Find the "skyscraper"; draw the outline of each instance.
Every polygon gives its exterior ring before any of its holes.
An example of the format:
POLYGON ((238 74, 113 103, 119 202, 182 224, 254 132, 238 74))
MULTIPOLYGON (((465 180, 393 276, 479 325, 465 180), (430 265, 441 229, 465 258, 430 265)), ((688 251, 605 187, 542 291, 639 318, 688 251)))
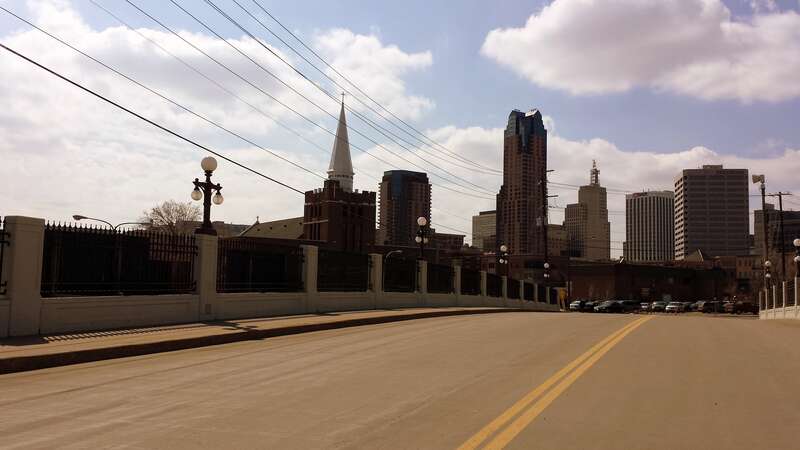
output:
POLYGON ((544 127, 541 113, 537 109, 525 113, 515 110, 510 113, 504 137, 503 182, 496 200, 497 223, 496 227, 497 245, 507 245, 512 255, 528 255, 538 258, 544 259, 546 251, 546 200, 547 190, 545 181, 547 166, 547 131, 544 127))
POLYGON ((303 235, 305 239, 328 242, 331 248, 358 253, 367 252, 375 242, 375 230, 376 196, 375 192, 353 192, 353 173, 344 107, 342 102, 339 121, 328 171, 329 179, 325 181, 324 188, 306 192, 303 223, 303 235))
POLYGON ((431 214, 431 186, 426 173, 401 170, 385 171, 380 186, 380 209, 378 237, 378 244, 402 246, 415 245, 414 239, 418 228, 417 221, 418 217, 425 217, 430 224, 431 214))
POLYGON ((607 193, 605 188, 599 184, 599 171, 594 160, 590 175, 590 185, 580 186, 578 194, 578 203, 566 205, 564 225, 566 229, 570 256, 594 260, 610 260, 610 223, 608 219, 607 200, 607 193))
POLYGON ((675 179, 675 259, 681 260, 698 249, 709 256, 728 256, 745 255, 748 251, 749 225, 748 169, 724 169, 722 165, 705 165, 698 169, 685 169, 675 179))
POLYGON ((626 242, 624 248, 624 258, 630 262, 671 261, 674 257, 674 193, 670 191, 652 191, 626 195, 626 242))
POLYGON ((496 211, 492 210, 490 211, 480 211, 479 214, 472 217, 472 246, 485 251, 491 251, 496 250, 496 211))

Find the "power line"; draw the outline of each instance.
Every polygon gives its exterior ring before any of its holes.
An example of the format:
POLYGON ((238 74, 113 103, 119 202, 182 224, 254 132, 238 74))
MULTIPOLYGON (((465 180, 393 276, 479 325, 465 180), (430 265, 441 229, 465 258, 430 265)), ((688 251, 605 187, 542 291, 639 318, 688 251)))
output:
MULTIPOLYGON (((383 115, 339 83, 278 35, 246 8, 237 0, 232 0, 235 4, 260 26, 283 44, 319 73, 330 81, 337 87, 353 98, 376 115, 390 123, 407 134, 405 130, 390 121, 383 115)), ((384 136, 396 139, 420 150, 425 150, 416 144, 410 142, 358 112, 347 105, 347 110, 364 122, 374 128, 378 128, 384 136), (392 135, 390 137, 386 133, 392 135)), ((262 45, 265 49, 308 82, 331 98, 335 98, 279 54, 267 46, 262 45)), ((489 172, 473 162, 466 160, 475 167, 464 166, 458 163, 459 159, 449 160, 445 159, 433 153, 425 152, 438 159, 464 169, 497 176, 502 174, 495 171, 489 172)), ((258 39, 211 0, 203 0, 209 5, 244 32, 257 41, 258 39)), ((436 151, 441 151, 410 134, 412 138, 436 151)))
MULTIPOLYGON (((284 80, 258 62, 240 48, 224 38, 206 23, 190 12, 174 0, 170 0, 170 2, 219 39, 284 86, 302 98, 325 114, 336 120, 337 117, 299 91, 284 80)), ((378 142, 352 126, 348 126, 349 129, 375 145, 408 163, 422 170, 426 170, 423 167, 392 151, 378 142)), ((435 167, 454 178, 482 189, 481 187, 469 181, 442 168, 412 152, 416 157, 435 167)), ((435 173, 431 172, 432 175, 460 186, 461 187, 483 195, 492 195, 491 193, 474 189, 447 179, 435 173)), ((267 48, 263 43, 243 27, 239 26, 242 30, 252 38, 261 46, 267 48)))
MULTIPOLYGON (((329 130, 280 100, 238 73, 194 44, 170 27, 134 3, 130 0, 125 0, 128 4, 192 48, 256 90, 312 125, 320 129, 334 137, 334 139, 342 139, 329 130)), ((352 147, 391 167, 394 165, 351 142, 352 147)), ((473 194, 449 187, 445 185, 438 185, 443 189, 456 193, 472 197, 486 199, 486 197, 473 194)), ((397 156, 394 152, 388 151, 397 156)))
POLYGON ((277 180, 221 154, 154 121, 88 88, 20 53, 16 51, 1 42, 0 47, 20 58, 57 77, 70 84, 119 109, 163 131, 196 147, 201 149, 252 173, 298 193, 304 196, 304 192, 285 183, 277 180))
POLYGON ((54 40, 120 76, 177 107, 243 141, 249 144, 261 149, 269 154, 321 179, 326 179, 317 173, 274 152, 206 117, 198 113, 166 96, 99 60, 77 48, 65 41, 3 7, 0 5, 0 9, 13 16, 54 40))
MULTIPOLYGON (((488 167, 472 162, 456 153, 451 151, 411 125, 386 108, 365 92, 356 84, 329 63, 290 30, 264 7, 260 2, 256 0, 251 1, 276 23, 287 33, 291 36, 326 66, 380 108, 390 115, 395 119, 434 145, 439 147, 452 156, 466 162, 470 163, 487 170, 502 174, 501 170, 488 167)), ((413 137, 414 136, 399 126, 385 118, 389 122, 408 135, 413 137)), ((299 55, 299 53, 281 39, 281 41, 299 55)), ((421 142, 418 138, 414 137, 421 142)))

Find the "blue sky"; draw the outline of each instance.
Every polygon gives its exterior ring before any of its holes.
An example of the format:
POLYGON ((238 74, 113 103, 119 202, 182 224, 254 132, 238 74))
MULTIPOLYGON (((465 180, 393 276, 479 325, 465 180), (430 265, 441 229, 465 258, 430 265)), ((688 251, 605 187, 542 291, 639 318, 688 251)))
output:
MULTIPOLYGON (((698 0, 651 2, 618 1, 613 8, 600 0, 431 2, 317 1, 294 2, 261 0, 266 8, 333 61, 352 62, 358 38, 375 48, 375 59, 389 65, 393 54, 401 59, 370 93, 409 111, 405 118, 468 157, 495 167, 500 166, 502 143, 498 133, 511 109, 539 108, 549 119, 552 163, 561 182, 584 184, 593 158, 599 158, 601 180, 610 186, 631 190, 667 188, 679 168, 724 161, 767 172, 776 189, 799 188, 790 168, 800 148, 800 102, 794 49, 800 49, 800 37, 791 31, 800 21, 798 0, 698 0), (510 61, 527 61, 526 67, 515 67, 510 61)), ((281 153, 323 172, 327 161, 295 140, 247 115, 232 116, 228 103, 217 103, 169 77, 164 60, 142 52, 131 36, 104 31, 117 24, 88 1, 10 1, 3 5, 52 30, 58 30, 113 62, 183 100, 225 118, 242 117, 235 125, 281 153)), ((125 149, 114 154, 122 165, 131 163, 123 158, 161 158, 191 167, 196 155, 145 127, 99 113, 92 130, 130 129, 130 138, 100 131, 90 139, 69 126, 69 138, 55 134, 42 152, 61 150, 80 171, 102 157, 88 156, 93 148, 107 160, 109 148, 125 149), (84 153, 70 154, 72 148, 84 148, 84 153), (161 150, 174 147, 176 157, 161 150)), ((72 73, 157 114, 166 114, 156 103, 141 97, 72 56, 64 60, 51 44, 6 15, 0 13, 0 41, 13 43, 72 73)), ((52 99, 23 114, 31 130, 18 126, 1 129, 13 139, 0 146, 4 156, 28 155, 23 162, 28 176, 38 171, 30 152, 42 145, 39 131, 56 109, 66 118, 76 110, 52 99)), ((33 194, 5 188, 15 210, 33 215, 69 217, 68 211, 104 205, 108 189, 88 180, 76 198, 90 191, 97 202, 60 206, 52 184, 33 194)), ((232 190, 243 197, 222 209, 228 221, 249 222, 257 214, 275 219, 299 213, 292 199, 258 207, 260 197, 276 195, 272 187, 247 195, 251 186, 237 177, 232 190)), ((30 108, 38 84, 48 82, 41 74, 19 79, 32 68, 0 69, 0 96, 30 108)), ((465 217, 492 206, 492 199, 452 198, 434 185, 434 208, 447 206, 451 211, 439 215, 443 224, 466 231, 465 217)), ((179 127, 252 162, 274 167, 273 162, 182 117, 165 117, 179 127)), ((163 198, 183 195, 178 184, 168 185, 154 174, 146 174, 166 186, 157 194, 139 193, 107 212, 123 220, 163 198)), ((136 2, 172 26, 212 39, 196 24, 165 1, 143 0, 136 2)), ((242 39, 242 34, 200 2, 181 2, 211 21, 226 38, 242 39)), ((142 29, 160 30, 120 0, 97 0, 142 29)), ((378 177, 387 168, 354 153, 356 168, 378 177)), ((287 122, 327 149, 330 138, 286 117, 287 122)), ((288 169, 280 174, 303 188, 313 188, 318 182, 288 169)), ((451 169, 494 193, 498 180, 451 169)), ((257 35, 283 52, 287 50, 260 29, 257 35)), ((574 201, 575 192, 563 191, 560 206, 574 201)), ((380 64, 366 74, 352 73, 370 82, 380 64)), ((361 178, 361 188, 375 189, 373 179, 361 178)), ((610 208, 624 209, 620 198, 609 199, 610 208)), ((618 235, 624 227, 619 218, 611 218, 618 235)), ((221 7, 236 10, 229 0, 218 0, 221 7)), ((330 119, 319 113, 316 118, 330 127, 330 119)), ((8 55, 0 55, 0 65, 12 62, 8 55)))

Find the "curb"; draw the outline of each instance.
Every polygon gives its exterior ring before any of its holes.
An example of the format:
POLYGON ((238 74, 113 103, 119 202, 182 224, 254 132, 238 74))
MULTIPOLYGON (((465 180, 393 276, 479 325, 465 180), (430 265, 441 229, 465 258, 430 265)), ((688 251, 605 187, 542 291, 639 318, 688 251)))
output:
POLYGON ((23 356, 0 359, 0 374, 8 374, 106 360, 160 353, 260 339, 336 329, 437 317, 517 312, 538 312, 520 309, 500 308, 477 310, 433 311, 421 313, 410 313, 391 316, 358 318, 322 323, 298 325, 259 330, 243 330, 235 333, 196 337, 138 344, 132 344, 43 355, 23 356))

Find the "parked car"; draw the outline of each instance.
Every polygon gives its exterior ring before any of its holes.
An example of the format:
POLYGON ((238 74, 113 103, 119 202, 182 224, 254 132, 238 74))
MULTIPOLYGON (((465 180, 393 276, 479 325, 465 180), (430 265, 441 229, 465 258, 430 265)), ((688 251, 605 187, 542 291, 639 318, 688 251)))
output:
POLYGON ((633 300, 620 300, 618 301, 621 305, 623 310, 623 312, 628 312, 628 313, 640 311, 641 307, 640 303, 633 300))
POLYGON ((667 304, 667 302, 661 301, 657 301, 652 303, 651 308, 650 307, 651 312, 664 312, 666 308, 667 304))
POLYGON ((704 301, 698 306, 698 311, 705 313, 723 312, 723 305, 718 301, 704 301))
POLYGON ((701 301, 697 301, 690 304, 690 311, 698 311, 699 305, 703 302, 701 301))
POLYGON ((569 310, 578 312, 582 311, 584 307, 586 302, 582 300, 575 300, 569 304, 569 310))
POLYGON ((649 312, 651 309, 651 303, 647 302, 644 302, 640 303, 640 311, 643 312, 649 312))
POLYGON ((691 312, 692 310, 691 308, 693 304, 693 302, 682 302, 684 306, 683 312, 691 312))
POLYGON ((616 301, 605 301, 600 304, 594 308, 594 312, 609 313, 618 313, 623 312, 623 306, 620 302, 616 301))
POLYGON ((758 314, 758 308, 756 304, 749 302, 738 301, 736 302, 729 302, 725 303, 724 307, 725 313, 736 314, 758 314))
POLYGON ((672 313, 678 313, 683 312, 685 307, 683 303, 681 302, 671 302, 665 307, 665 312, 672 313))
POLYGON ((603 302, 597 301, 589 301, 584 304, 583 311, 588 312, 595 312, 595 307, 600 305, 603 302))

